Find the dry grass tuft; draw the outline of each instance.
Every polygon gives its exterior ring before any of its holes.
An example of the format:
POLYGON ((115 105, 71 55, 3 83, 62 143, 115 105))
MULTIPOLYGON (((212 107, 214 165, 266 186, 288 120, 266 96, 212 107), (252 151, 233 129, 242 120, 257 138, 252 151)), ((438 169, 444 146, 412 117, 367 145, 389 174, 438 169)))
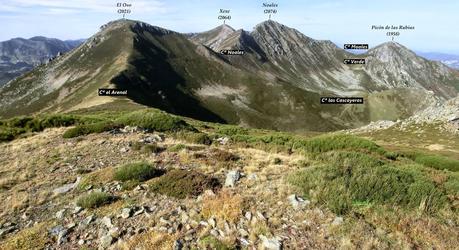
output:
POLYGON ((49 240, 45 223, 40 223, 30 228, 25 229, 14 235, 4 240, 0 245, 0 249, 5 250, 18 250, 25 249, 23 250, 34 249, 44 249, 45 245, 47 244, 49 240))
POLYGON ((132 237, 126 242, 122 243, 119 249, 128 250, 132 249, 147 250, 151 249, 160 250, 168 250, 173 249, 174 243, 176 239, 176 236, 168 234, 159 233, 151 231, 136 235, 132 237))
POLYGON ((214 217, 218 219, 226 220, 230 222, 236 222, 239 218, 242 213, 244 202, 242 196, 238 194, 234 194, 229 190, 225 189, 214 196, 205 196, 203 200, 202 211, 202 215, 206 218, 214 217))

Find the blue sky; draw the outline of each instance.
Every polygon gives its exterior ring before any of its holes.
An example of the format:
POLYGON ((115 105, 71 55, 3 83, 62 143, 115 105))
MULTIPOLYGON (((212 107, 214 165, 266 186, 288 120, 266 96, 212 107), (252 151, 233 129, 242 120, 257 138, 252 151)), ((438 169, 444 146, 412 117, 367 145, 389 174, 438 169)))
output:
MULTIPOLYGON (((278 12, 272 19, 297 29, 306 35, 316 39, 328 39, 338 44, 349 43, 369 43, 371 47, 389 40, 384 31, 371 31, 371 25, 415 25, 415 31, 405 31, 395 40, 414 50, 428 52, 442 52, 459 54, 459 32, 457 32, 459 23, 459 0, 386 0, 382 1, 370 0, 281 0, 277 1, 237 0, 125 0, 133 5, 132 13, 127 18, 144 21, 148 23, 181 32, 196 32, 208 30, 222 24, 217 18, 219 8, 231 9, 232 20, 226 23, 237 29, 252 30, 255 25, 267 19, 261 6, 263 2, 278 2, 278 12)), ((0 0, 0 19, 1 27, 0 40, 6 40, 15 37, 30 37, 40 35, 62 39, 71 39, 86 38, 97 32, 100 26, 109 21, 121 17, 115 12, 117 0, 0 0)))

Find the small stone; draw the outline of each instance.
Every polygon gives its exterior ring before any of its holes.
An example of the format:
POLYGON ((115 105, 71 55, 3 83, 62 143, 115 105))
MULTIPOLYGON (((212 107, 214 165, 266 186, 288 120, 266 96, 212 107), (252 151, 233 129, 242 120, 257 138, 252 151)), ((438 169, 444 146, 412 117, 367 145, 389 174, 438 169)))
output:
POLYGON ((83 210, 83 208, 79 206, 76 206, 74 209, 73 214, 77 214, 83 210))
POLYGON ((305 200, 300 197, 298 197, 294 194, 293 194, 289 196, 288 195, 288 199, 294 209, 299 209, 304 207, 310 204, 310 202, 309 200, 305 200))
POLYGON ((230 139, 227 137, 219 137, 221 138, 217 138, 216 141, 220 143, 222 145, 226 145, 229 141, 230 139))
POLYGON ((211 225, 212 228, 215 228, 216 226, 216 220, 214 218, 210 218, 208 221, 209 225, 211 225))
POLYGON ((343 217, 338 216, 333 220, 332 225, 336 225, 334 226, 342 224, 344 221, 343 217))
POLYGON ((180 240, 176 240, 174 243, 173 249, 176 250, 182 250, 183 246, 182 242, 180 240))
POLYGON ((88 226, 86 225, 89 225, 93 220, 94 222, 95 217, 94 215, 91 215, 87 217, 82 221, 82 225, 88 226))
POLYGON ((59 235, 60 232, 64 230, 64 227, 60 225, 59 225, 57 226, 56 226, 50 229, 49 232, 50 234, 55 236, 59 235))
POLYGON ((184 224, 188 222, 189 218, 189 217, 186 213, 182 213, 181 216, 181 222, 184 224))
POLYGON ((76 227, 76 223, 71 223, 66 226, 68 228, 66 229, 70 229, 68 230, 72 229, 76 227))
POLYGON ((129 149, 125 147, 124 147, 120 149, 120 153, 125 153, 129 151, 129 149))
POLYGON ((241 238, 239 239, 241 243, 245 246, 249 246, 250 244, 251 243, 247 240, 243 238, 241 238))
POLYGON ((235 186, 237 181, 240 179, 240 172, 237 170, 231 170, 233 171, 229 171, 227 175, 226 174, 225 187, 233 187, 235 186))
POLYGON ((73 183, 67 184, 53 190, 54 194, 61 194, 66 193, 74 189, 79 183, 81 179, 81 177, 77 177, 77 180, 73 183))
POLYGON ((81 239, 78 241, 78 245, 80 245, 80 246, 85 244, 85 240, 81 239))
POLYGON ((109 247, 112 243, 113 241, 113 237, 110 235, 105 235, 101 237, 99 241, 99 246, 104 249, 109 247))
POLYGON ((58 213, 57 211, 55 217, 60 220, 64 218, 65 209, 61 209, 63 210, 59 210, 58 213))
POLYGON ((263 249, 268 250, 281 250, 282 246, 281 242, 276 238, 267 238, 266 236, 262 235, 259 236, 259 237, 262 241, 262 243, 263 249))
POLYGON ((170 221, 167 220, 162 217, 159 219, 159 221, 161 224, 170 225, 171 224, 170 221))
POLYGON ((245 218, 249 221, 251 221, 252 217, 252 216, 251 212, 246 212, 245 214, 245 218))
POLYGON ((135 211, 133 215, 134 217, 143 213, 147 210, 142 206, 141 208, 136 211, 135 211))
POLYGON ((127 218, 131 217, 132 211, 132 209, 130 208, 123 208, 122 211, 121 216, 123 219, 127 219, 127 218))
POLYGON ((264 215, 262 214, 264 213, 262 213, 258 211, 257 210, 257 215, 258 219, 265 221, 266 219, 264 215))
POLYGON ((257 180, 258 178, 257 174, 253 173, 252 173, 248 175, 247 178, 248 180, 253 181, 257 180))
POLYGON ((238 230, 238 231, 241 236, 244 237, 248 236, 249 234, 245 229, 241 228, 238 230))
POLYGON ((66 238, 68 231, 67 229, 64 229, 60 231, 58 235, 57 244, 60 245, 66 242, 67 240, 67 236, 66 238))
POLYGON ((219 230, 213 229, 210 231, 210 234, 214 236, 215 237, 219 237, 220 235, 218 231, 219 230))
POLYGON ((133 190, 135 192, 139 192, 143 190, 144 190, 142 186, 140 185, 136 186, 133 190))
POLYGON ((101 223, 106 227, 109 229, 113 227, 113 225, 110 218, 108 217, 104 217, 101 219, 101 223))

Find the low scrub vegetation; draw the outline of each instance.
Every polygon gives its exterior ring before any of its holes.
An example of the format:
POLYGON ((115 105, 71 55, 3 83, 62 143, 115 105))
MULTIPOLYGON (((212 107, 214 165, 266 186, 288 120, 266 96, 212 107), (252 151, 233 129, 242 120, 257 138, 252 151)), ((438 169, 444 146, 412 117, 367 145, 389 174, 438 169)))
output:
POLYGON ((125 114, 118 119, 117 120, 120 124, 132 126, 138 126, 147 129, 160 132, 170 132, 183 130, 187 130, 194 131, 195 129, 181 118, 160 111, 154 110, 141 110, 125 114))
POLYGON ((209 236, 211 235, 207 236, 206 236, 199 240, 199 244, 200 249, 212 249, 225 250, 229 250, 238 249, 231 245, 221 241, 213 236, 209 236))
POLYGON ((114 199, 114 197, 109 194, 102 192, 91 192, 91 193, 81 196, 77 201, 77 205, 83 208, 96 208, 101 206, 107 204, 111 203, 114 199))
MULTIPOLYGON (((359 152, 333 151, 317 156, 320 162, 315 166, 304 169, 289 177, 289 182, 300 188, 304 194, 319 203, 325 205, 334 212, 340 214, 344 214, 351 210, 353 204, 371 203, 380 205, 397 206, 410 209, 418 208, 425 212, 432 213, 446 207, 448 194, 446 187, 436 182, 424 171, 424 167, 415 163, 405 163, 395 164, 381 160, 370 155, 359 152)), ((449 178, 455 178, 452 174, 449 178)))
POLYGON ((141 182, 163 175, 164 171, 156 168, 153 166, 145 162, 139 162, 135 163, 132 163, 124 165, 115 170, 114 175, 114 179, 120 181, 137 181, 141 182))
POLYGON ((21 117, 17 117, 5 120, 0 120, 0 142, 13 140, 22 134, 29 132, 38 132, 47 128, 60 127, 77 126, 68 130, 64 135, 65 138, 71 138, 94 133, 100 133, 124 126, 137 126, 149 130, 165 132, 175 132, 183 130, 192 131, 197 131, 181 118, 153 109, 142 110, 124 113, 115 115, 109 112, 93 114, 57 114, 49 115, 43 114, 35 117, 29 116, 21 117))
POLYGON ((206 195, 203 200, 201 213, 205 218, 209 218, 214 217, 220 220, 224 220, 232 222, 237 222, 242 213, 243 205, 243 199, 239 194, 234 194, 228 190, 223 190, 216 195, 206 195))
POLYGON ((402 155, 414 161, 427 167, 436 169, 443 170, 445 169, 450 171, 457 172, 459 171, 459 160, 457 160, 438 155, 431 155, 419 152, 406 152, 402 154, 402 155))
POLYGON ((83 121, 74 116, 70 115, 43 115, 35 117, 18 117, 0 121, 0 142, 5 141, 10 141, 16 139, 20 135, 29 132, 38 132, 42 131, 47 128, 72 126, 72 125, 83 122, 83 121))
POLYGON ((120 127, 120 125, 109 121, 101 121, 103 122, 99 122, 91 124, 87 124, 79 125, 73 128, 67 130, 63 135, 64 138, 72 138, 76 137, 90 134, 95 133, 101 133, 106 131, 110 131, 116 129, 120 127))
POLYGON ((47 228, 48 225, 45 223, 38 223, 29 228, 27 228, 12 236, 6 239, 2 239, 2 241, 0 244, 0 249, 7 250, 19 250, 40 249, 44 249, 46 245, 51 243, 51 240, 48 235, 47 228))
POLYGON ((194 132, 179 132, 181 133, 177 133, 176 137, 179 139, 182 139, 188 142, 189 143, 197 144, 210 145, 212 144, 212 140, 206 133, 194 132))
POLYGON ((221 186, 217 179, 194 171, 190 171, 175 169, 176 170, 171 170, 162 176, 153 180, 150 186, 152 191, 158 193, 164 194, 173 197, 181 199, 188 197, 196 197, 204 191, 208 189, 217 191, 221 186))

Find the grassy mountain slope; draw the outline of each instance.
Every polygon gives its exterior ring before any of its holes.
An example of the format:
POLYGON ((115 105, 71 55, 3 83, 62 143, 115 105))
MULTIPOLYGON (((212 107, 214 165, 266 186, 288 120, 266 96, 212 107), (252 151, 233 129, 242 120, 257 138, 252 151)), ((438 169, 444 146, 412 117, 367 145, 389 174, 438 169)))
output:
POLYGON ((146 249, 171 248, 176 240, 191 248, 220 248, 263 247, 268 240, 289 249, 307 248, 326 249, 342 247, 387 249, 415 247, 425 249, 435 247, 450 249, 457 245, 459 177, 459 161, 431 153, 390 150, 366 139, 344 134, 323 134, 311 133, 301 136, 288 133, 203 122, 171 115, 152 108, 138 111, 108 112, 104 110, 68 115, 45 115, 0 121, 0 133, 9 130, 24 130, 9 142, 0 142, 0 180, 0 197, 4 201, 0 206, 1 249, 62 248, 100 248, 146 249), (245 174, 231 187, 225 186, 226 176, 233 170, 245 174))

